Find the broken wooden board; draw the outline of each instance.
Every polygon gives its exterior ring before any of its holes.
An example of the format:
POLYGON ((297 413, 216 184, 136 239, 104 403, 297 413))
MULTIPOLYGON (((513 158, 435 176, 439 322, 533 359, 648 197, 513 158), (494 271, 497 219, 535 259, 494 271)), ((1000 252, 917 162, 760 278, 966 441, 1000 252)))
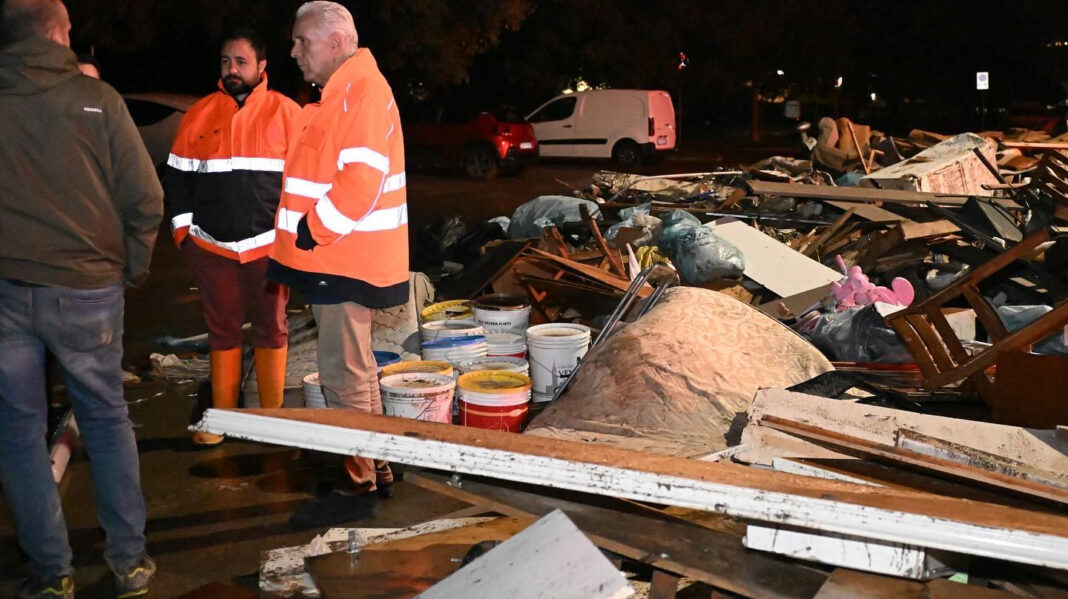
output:
POLYGON ((813 599, 1012 599, 1020 596, 1004 592, 940 579, 924 583, 842 569, 836 569, 813 599))
POLYGON ((601 548, 634 560, 744 596, 771 599, 808 599, 826 579, 822 572, 769 556, 747 552, 740 540, 740 535, 725 531, 745 532, 736 521, 705 512, 685 515, 685 521, 650 508, 619 500, 579 494, 568 494, 536 487, 494 484, 488 481, 465 478, 449 483, 446 476, 427 472, 419 472, 405 478, 406 482, 449 497, 473 503, 482 502, 494 510, 514 517, 539 516, 560 509, 601 548), (693 523, 690 518, 700 520, 703 524, 693 523))
POLYGON ((827 531, 1068 570, 1068 517, 958 500, 926 494, 846 484, 736 466, 534 437, 329 408, 325 409, 207 410, 202 421, 191 429, 245 439, 365 457, 669 505, 707 510, 738 517, 827 531))
POLYGON ((869 221, 879 223, 886 222, 890 223, 897 222, 914 222, 909 219, 879 207, 871 204, 833 200, 821 200, 826 204, 830 205, 843 211, 854 209, 854 215, 869 221))
POLYGON ((626 578, 568 518, 563 512, 557 510, 543 517, 521 532, 495 547, 419 595, 419 599, 503 599, 624 599, 635 593, 626 578))
POLYGON ((385 550, 353 553, 339 552, 308 558, 305 568, 323 597, 334 599, 361 599, 374 596, 379 599, 411 599, 459 569, 460 562, 471 548, 470 544, 437 544, 414 550, 385 550))
POLYGON ((750 446, 750 451, 737 457, 747 462, 769 464, 771 457, 807 457, 832 459, 846 457, 840 453, 836 455, 817 445, 809 444, 800 445, 789 437, 792 448, 780 454, 773 446, 762 452, 761 442, 777 443, 781 433, 766 437, 755 437, 766 415, 828 429, 872 443, 893 446, 898 429, 906 429, 940 439, 952 439, 956 443, 990 454, 996 454, 1017 463, 1028 464, 1037 478, 1056 481, 1060 484, 1068 483, 1068 443, 1058 440, 1053 430, 1038 430, 915 413, 824 398, 782 390, 765 389, 757 392, 748 414, 749 424, 743 433, 742 442, 750 446))
POLYGON ((1019 493, 1068 505, 1068 490, 1028 479, 928 455, 900 447, 872 442, 861 438, 791 420, 765 414, 760 420, 761 425, 797 436, 850 453, 857 453, 908 465, 912 467, 948 475, 962 481, 995 487, 1004 491, 1019 493))
POLYGON ((790 296, 841 280, 842 274, 812 259, 807 257, 743 222, 730 218, 717 220, 712 228, 715 234, 737 247, 745 257, 744 275, 762 285, 781 297, 790 296))
POLYGON ((297 594, 313 586, 305 571, 305 558, 338 551, 346 547, 349 533, 354 533, 358 547, 439 533, 453 529, 473 526, 495 520, 494 518, 447 518, 422 523, 401 529, 389 528, 332 528, 303 545, 265 550, 261 554, 261 562, 259 574, 260 591, 285 596, 297 594))
MULTIPOLYGON (((897 204, 924 206, 929 202, 948 207, 962 207, 970 196, 941 194, 901 190, 866 188, 851 186, 837 186, 778 183, 752 180, 747 182, 752 192, 758 195, 769 195, 849 202, 897 204)), ((992 198, 996 202, 1008 209, 1021 209, 1020 205, 1011 200, 1003 198, 992 198)))
POLYGON ((780 526, 760 524, 749 524, 743 541, 749 549, 773 553, 782 556, 873 573, 923 580, 952 572, 923 548, 826 533, 813 533, 780 526))
MULTIPOLYGON (((620 291, 627 291, 630 281, 598 268, 562 258, 553 254, 536 249, 530 248, 531 255, 543 258, 552 261, 562 268, 578 273, 579 275, 620 291)), ((645 285, 638 291, 638 296, 643 298, 648 296, 652 291, 652 286, 645 285)))

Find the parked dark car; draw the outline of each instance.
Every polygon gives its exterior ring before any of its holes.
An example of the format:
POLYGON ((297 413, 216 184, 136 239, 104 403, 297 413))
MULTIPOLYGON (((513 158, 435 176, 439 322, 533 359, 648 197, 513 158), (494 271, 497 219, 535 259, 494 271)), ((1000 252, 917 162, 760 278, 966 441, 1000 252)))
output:
POLYGON ((401 114, 405 119, 404 130, 407 164, 412 168, 432 168, 459 169, 474 180, 490 180, 501 174, 517 175, 524 167, 537 159, 539 151, 533 127, 506 109, 478 112, 446 104, 435 106, 416 106, 401 114))

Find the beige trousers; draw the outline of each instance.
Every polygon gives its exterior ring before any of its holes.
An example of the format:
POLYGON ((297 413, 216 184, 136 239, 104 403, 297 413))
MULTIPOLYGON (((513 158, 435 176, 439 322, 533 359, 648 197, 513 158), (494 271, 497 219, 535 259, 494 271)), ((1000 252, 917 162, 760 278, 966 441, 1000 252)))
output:
MULTIPOLYGON (((353 409, 381 415, 382 409, 376 365, 371 346, 371 330, 372 310, 353 302, 313 306, 312 310, 318 327, 318 356, 319 376, 327 407, 353 409)), ((352 456, 346 462, 346 468, 359 493, 376 490, 376 484, 386 484, 394 481, 387 462, 352 456)))

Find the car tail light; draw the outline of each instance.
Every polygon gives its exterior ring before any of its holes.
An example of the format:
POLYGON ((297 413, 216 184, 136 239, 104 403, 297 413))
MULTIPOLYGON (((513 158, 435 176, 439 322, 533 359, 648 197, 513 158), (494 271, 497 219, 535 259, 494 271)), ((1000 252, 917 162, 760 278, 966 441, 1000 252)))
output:
POLYGON ((655 124, 654 117, 650 116, 648 119, 648 135, 651 137, 655 135, 655 124))

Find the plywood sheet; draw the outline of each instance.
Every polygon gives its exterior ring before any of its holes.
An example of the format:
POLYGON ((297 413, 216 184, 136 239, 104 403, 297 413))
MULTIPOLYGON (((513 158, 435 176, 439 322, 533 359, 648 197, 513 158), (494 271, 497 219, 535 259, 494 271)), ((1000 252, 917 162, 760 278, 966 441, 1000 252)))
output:
POLYGON ((713 232, 736 246, 745 255, 745 276, 759 283, 781 297, 791 296, 843 279, 841 273, 805 256, 741 221, 731 218, 716 221, 713 232))

